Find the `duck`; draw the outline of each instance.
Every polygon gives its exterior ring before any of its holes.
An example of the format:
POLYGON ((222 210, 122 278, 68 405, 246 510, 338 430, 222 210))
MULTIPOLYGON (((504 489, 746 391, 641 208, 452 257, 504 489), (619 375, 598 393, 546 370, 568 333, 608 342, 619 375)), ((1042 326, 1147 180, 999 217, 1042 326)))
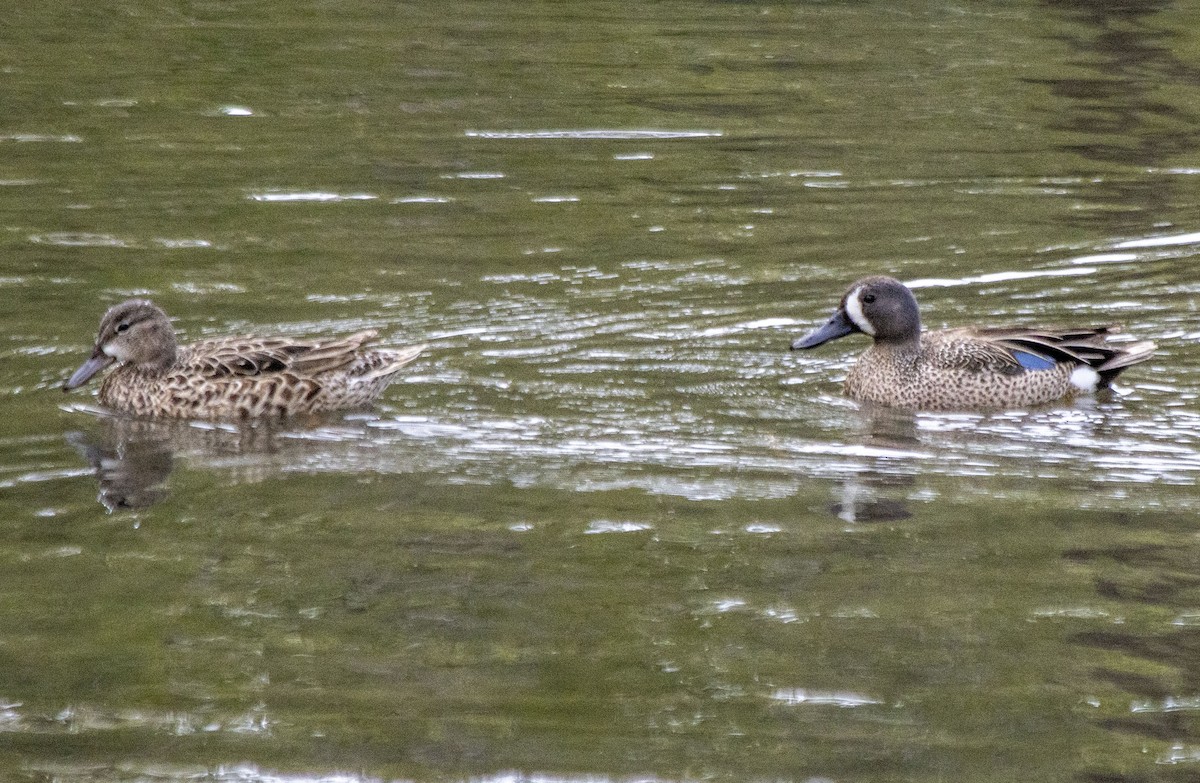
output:
POLYGON ((833 315, 821 326, 792 343, 792 350, 808 350, 856 332, 872 337, 873 342, 848 372, 844 385, 845 395, 859 401, 915 410, 994 410, 1024 408, 1047 404, 1106 387, 1125 369, 1149 359, 1157 348, 1153 341, 1109 342, 1108 338, 1120 329, 1114 326, 1060 329, 1040 329, 967 327, 922 332, 918 302, 910 289, 895 278, 877 275, 859 279, 848 287, 833 315))
POLYGON ((403 367, 417 358, 427 346, 417 345, 392 350, 369 347, 378 335, 373 329, 334 339, 299 339, 283 336, 255 336, 217 337, 180 345, 166 312, 148 299, 134 298, 109 308, 102 318, 92 354, 61 387, 66 392, 81 386, 111 365, 117 365, 103 379, 98 394, 100 403, 119 412, 154 418, 237 419, 277 418, 363 407, 375 401, 403 367))

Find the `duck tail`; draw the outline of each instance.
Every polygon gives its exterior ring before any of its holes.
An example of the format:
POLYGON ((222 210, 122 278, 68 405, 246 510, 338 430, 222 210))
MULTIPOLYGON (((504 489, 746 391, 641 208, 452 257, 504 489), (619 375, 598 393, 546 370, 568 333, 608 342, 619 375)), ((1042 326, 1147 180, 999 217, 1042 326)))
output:
POLYGON ((1100 386, 1107 386, 1126 368, 1145 361, 1151 357, 1157 348, 1155 343, 1147 340, 1107 346, 1111 349, 1111 354, 1102 361, 1091 365, 1100 374, 1100 386))
POLYGON ((389 377, 414 360, 427 348, 427 344, 421 344, 393 349, 380 350, 375 353, 378 358, 378 366, 372 368, 362 376, 363 380, 375 380, 389 377))

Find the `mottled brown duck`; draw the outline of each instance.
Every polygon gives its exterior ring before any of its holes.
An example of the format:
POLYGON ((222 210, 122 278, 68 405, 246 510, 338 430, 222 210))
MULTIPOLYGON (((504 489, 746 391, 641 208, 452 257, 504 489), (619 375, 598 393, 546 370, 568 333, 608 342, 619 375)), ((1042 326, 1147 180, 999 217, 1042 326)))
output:
POLYGON ((340 338, 307 340, 281 336, 244 336, 211 338, 180 346, 166 312, 147 299, 131 299, 109 309, 102 318, 92 356, 63 385, 64 392, 78 387, 113 363, 117 365, 104 379, 99 390, 99 401, 107 407, 141 416, 210 419, 238 419, 280 417, 362 407, 372 403, 395 378, 400 369, 418 357, 425 345, 383 350, 369 347, 378 333, 368 330, 340 338))

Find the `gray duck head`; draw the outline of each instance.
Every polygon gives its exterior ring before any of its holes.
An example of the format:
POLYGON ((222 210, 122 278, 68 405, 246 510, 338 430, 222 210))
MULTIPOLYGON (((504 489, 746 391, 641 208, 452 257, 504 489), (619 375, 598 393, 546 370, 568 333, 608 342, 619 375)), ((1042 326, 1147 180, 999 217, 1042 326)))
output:
POLYGON ((142 369, 157 372, 165 371, 176 359, 177 343, 173 329, 165 312, 149 300, 131 299, 110 308, 101 319, 98 335, 92 355, 63 385, 64 392, 82 385, 113 362, 132 364, 142 369))
POLYGON ((792 349, 809 349, 856 332, 867 334, 878 343, 903 343, 918 339, 921 329, 918 305, 911 291, 901 281, 885 276, 872 276, 858 280, 849 287, 832 317, 822 326, 791 344, 792 349))

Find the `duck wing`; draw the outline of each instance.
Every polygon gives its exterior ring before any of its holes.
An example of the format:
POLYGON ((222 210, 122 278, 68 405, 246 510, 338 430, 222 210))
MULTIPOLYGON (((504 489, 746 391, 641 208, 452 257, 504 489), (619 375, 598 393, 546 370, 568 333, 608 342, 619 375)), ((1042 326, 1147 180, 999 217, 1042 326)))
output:
POLYGON ((200 341, 186 347, 188 354, 184 361, 191 373, 213 378, 228 377, 257 377, 286 372, 302 376, 313 377, 349 366, 359 358, 361 349, 378 335, 374 330, 367 330, 342 338, 329 340, 307 341, 284 337, 232 337, 200 341))
POLYGON ((988 369, 1014 374, 1026 371, 1047 370, 1061 364, 1090 366, 1099 373, 1103 383, 1109 382, 1124 368, 1148 359, 1157 347, 1150 341, 1110 343, 1108 337, 1120 331, 1118 327, 1110 325, 1090 328, 1050 329, 981 328, 952 330, 940 334, 952 336, 945 342, 958 350, 938 352, 957 368, 988 369))
POLYGON ((1116 327, 1103 326, 1101 327, 1064 330, 1034 329, 995 329, 977 330, 978 336, 1008 351, 1019 361, 1025 354, 1039 357, 1052 363, 1080 364, 1097 367, 1121 351, 1119 347, 1107 344, 1108 336, 1118 331, 1116 327))

